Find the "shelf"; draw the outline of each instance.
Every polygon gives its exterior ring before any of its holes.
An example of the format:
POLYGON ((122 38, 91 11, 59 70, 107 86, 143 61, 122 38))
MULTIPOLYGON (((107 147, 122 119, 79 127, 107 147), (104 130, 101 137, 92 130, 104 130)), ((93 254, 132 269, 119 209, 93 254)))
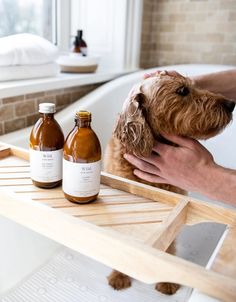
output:
POLYGON ((112 70, 110 71, 98 71, 94 73, 80 74, 64 73, 60 73, 57 77, 53 77, 33 79, 22 80, 12 81, 0 82, 0 98, 12 97, 32 93, 51 90, 58 89, 66 88, 85 85, 105 82, 116 78, 117 77, 132 71, 118 71, 112 70))

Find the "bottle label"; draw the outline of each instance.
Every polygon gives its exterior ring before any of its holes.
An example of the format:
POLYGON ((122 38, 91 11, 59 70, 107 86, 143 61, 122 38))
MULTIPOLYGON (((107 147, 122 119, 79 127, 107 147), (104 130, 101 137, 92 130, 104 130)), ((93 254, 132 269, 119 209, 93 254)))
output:
POLYGON ((80 47, 80 52, 81 50, 82 55, 87 56, 87 47, 80 47))
POLYGON ((30 148, 30 166, 31 178, 36 181, 43 182, 51 182, 58 181, 62 179, 62 159, 63 149, 52 151, 40 151, 34 150, 30 148))
POLYGON ((63 182, 62 187, 64 192, 69 195, 76 197, 87 197, 96 195, 99 191, 100 185, 101 161, 90 163, 77 163, 68 161, 63 158, 63 182))

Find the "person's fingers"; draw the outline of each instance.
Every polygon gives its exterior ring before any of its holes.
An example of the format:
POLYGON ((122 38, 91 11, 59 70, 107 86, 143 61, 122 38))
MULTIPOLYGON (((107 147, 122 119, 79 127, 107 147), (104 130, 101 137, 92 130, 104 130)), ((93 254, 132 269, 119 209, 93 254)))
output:
POLYGON ((157 71, 150 73, 145 73, 143 77, 145 78, 143 79, 146 79, 150 77, 154 77, 160 74, 160 73, 164 73, 163 72, 162 70, 157 70, 157 71))
POLYGON ((163 156, 167 154, 167 152, 171 151, 174 147, 175 149, 175 147, 165 144, 161 143, 157 141, 153 147, 153 149, 152 150, 159 154, 161 156, 163 156))
POLYGON ((152 183, 167 183, 167 181, 163 178, 157 175, 155 175, 148 173, 135 169, 134 172, 134 173, 137 177, 152 183))
POLYGON ((159 155, 152 153, 150 156, 146 157, 135 156, 142 160, 153 165, 158 167, 160 163, 161 164, 162 163, 162 159, 159 155))
POLYGON ((177 71, 173 70, 169 70, 171 71, 166 71, 166 74, 170 76, 179 76, 180 75, 177 71))
POLYGON ((153 72, 155 73, 148 73, 144 74, 144 79, 146 79, 151 77, 155 77, 157 74, 157 72, 153 72))
POLYGON ((186 147, 191 149, 196 147, 199 143, 195 140, 194 139, 181 136, 174 135, 163 133, 160 134, 169 141, 174 143, 180 146, 186 147))
POLYGON ((159 169, 155 166, 149 163, 144 160, 137 158, 137 157, 130 154, 125 154, 124 157, 127 161, 139 169, 146 172, 150 173, 155 174, 159 172, 159 169))
POLYGON ((153 75, 149 73, 145 73, 143 77, 145 79, 146 79, 153 76, 153 75))
POLYGON ((180 75, 177 71, 173 70, 168 71, 166 70, 158 70, 156 71, 151 73, 147 73, 143 75, 144 79, 148 79, 147 78, 156 76, 160 74, 172 76, 180 76, 180 75))

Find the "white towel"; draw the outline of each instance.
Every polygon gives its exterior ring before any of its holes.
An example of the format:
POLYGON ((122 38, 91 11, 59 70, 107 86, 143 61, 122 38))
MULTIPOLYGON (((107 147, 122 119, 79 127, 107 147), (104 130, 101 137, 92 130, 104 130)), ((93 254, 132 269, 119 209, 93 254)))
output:
POLYGON ((0 298, 0 302, 90 302, 145 302, 186 302, 191 294, 192 289, 184 287, 180 288, 175 295, 171 296, 164 295, 158 292, 154 289, 155 285, 149 285, 133 280, 132 287, 121 291, 116 291, 109 286, 106 278, 111 271, 111 269, 99 263, 77 253, 67 248, 63 248, 44 266, 36 272, 35 272, 15 288, 0 298))
POLYGON ((59 72, 59 65, 56 63, 46 63, 48 64, 36 65, 29 65, 9 66, 0 66, 0 81, 4 81, 15 80, 25 79, 40 78, 57 76, 59 72))
POLYGON ((43 64, 55 61, 58 56, 58 48, 53 44, 49 41, 39 36, 31 34, 26 33, 22 34, 18 34, 0 38, 0 66, 25 65, 36 65, 43 64))

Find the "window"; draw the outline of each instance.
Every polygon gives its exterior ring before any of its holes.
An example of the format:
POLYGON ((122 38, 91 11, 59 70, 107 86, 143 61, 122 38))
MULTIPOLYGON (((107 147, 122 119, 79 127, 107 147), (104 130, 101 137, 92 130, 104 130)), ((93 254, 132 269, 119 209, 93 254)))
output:
POLYGON ((56 44, 62 52, 68 52, 71 47, 73 39, 72 36, 76 34, 77 29, 82 29, 84 33, 84 38, 88 45, 88 54, 98 54, 101 58, 101 65, 106 69, 110 68, 118 71, 138 69, 141 31, 142 12, 143 0, 0 0, 0 37, 24 32, 36 34, 42 36, 56 44))
POLYGON ((117 70, 130 70, 138 68, 139 64, 139 54, 141 35, 142 12, 143 0, 71 0, 71 23, 70 34, 74 35, 77 29, 83 29, 84 33, 84 37, 88 45, 88 53, 92 53, 99 54, 102 58, 101 63, 106 68, 111 68, 117 70))
POLYGON ((55 32, 55 24, 56 0, 0 0, 0 37, 1 37, 24 32, 40 35, 53 42, 55 42, 56 33, 55 32))

